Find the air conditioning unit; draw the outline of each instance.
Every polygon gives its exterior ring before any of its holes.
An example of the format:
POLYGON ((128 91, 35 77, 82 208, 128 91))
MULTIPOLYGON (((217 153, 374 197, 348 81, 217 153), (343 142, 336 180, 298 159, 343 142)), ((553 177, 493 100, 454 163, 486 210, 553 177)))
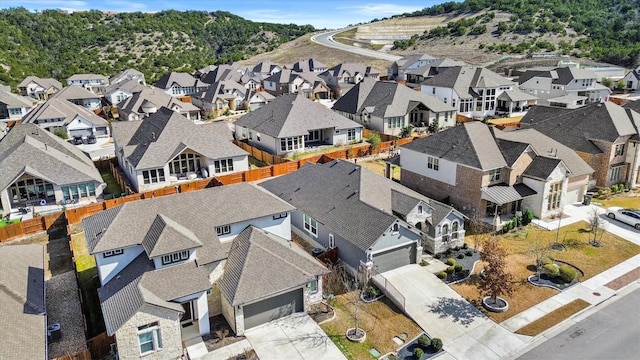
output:
POLYGON ((49 325, 47 328, 47 339, 49 343, 59 341, 63 338, 62 337, 61 327, 60 323, 56 323, 49 325))

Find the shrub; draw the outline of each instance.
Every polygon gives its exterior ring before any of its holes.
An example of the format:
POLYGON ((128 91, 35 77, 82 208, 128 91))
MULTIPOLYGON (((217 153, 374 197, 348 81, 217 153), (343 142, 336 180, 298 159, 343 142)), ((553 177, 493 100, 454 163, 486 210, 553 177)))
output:
POLYGON ((559 270, 557 266, 555 264, 551 263, 552 264, 547 264, 542 267, 544 268, 546 273, 551 276, 554 277, 558 276, 559 272, 559 270))
POLYGON ((443 343, 441 339, 437 338, 433 338, 431 341, 431 345, 436 352, 441 350, 443 346, 443 343))
POLYGON ((465 258, 465 254, 461 253, 456 257, 459 259, 463 259, 465 258))
POLYGON ((473 252, 471 250, 467 250, 465 253, 465 256, 469 257, 473 256, 473 252))
POLYGON ((423 335, 418 338, 418 342, 419 346, 425 349, 431 345, 431 341, 428 336, 424 335, 423 335))
POLYGON ((64 140, 66 140, 68 139, 68 135, 66 131, 62 128, 55 128, 53 132, 53 134, 59 137, 64 140))
POLYGON ((455 259, 451 258, 449 258, 446 260, 446 264, 451 266, 455 265, 456 262, 455 259))
POLYGON ((448 268, 447 266, 446 272, 449 274, 451 274, 455 272, 455 267, 453 266, 449 266, 448 268))
POLYGON ((425 267, 423 266, 428 266, 429 264, 427 261, 423 260, 422 260, 419 265, 425 267))
POLYGON ((437 254, 433 257, 436 259, 441 259, 442 258, 442 254, 437 254))
POLYGON ((450 255, 452 251, 451 249, 448 249, 444 252, 445 256, 449 256, 450 255))
POLYGON ((543 265, 553 264, 553 260, 551 258, 547 257, 543 257, 542 259, 541 257, 540 263, 543 265))
POLYGON ((617 185, 612 185, 610 188, 611 193, 616 193, 617 191, 617 185))
POLYGON ((459 251, 460 249, 460 247, 458 246, 456 246, 452 249, 455 251, 459 251))
POLYGON ((367 285, 365 289, 365 296, 370 299, 376 298, 377 297, 381 295, 381 292, 376 286, 372 285, 367 285))
POLYGON ((454 270, 455 272, 459 272, 462 271, 462 266, 461 264, 458 264, 454 265, 454 270))
POLYGON ((463 243, 462 248, 463 249, 467 249, 468 247, 467 243, 463 243))
POLYGON ((444 271, 442 271, 437 274, 437 276, 441 279, 446 279, 447 277, 447 273, 444 271))
POLYGON ((568 265, 564 264, 559 267, 559 272, 560 276, 566 283, 570 283, 576 279, 578 274, 576 270, 572 267, 568 265))
POLYGON ((533 212, 529 209, 525 209, 522 219, 522 224, 523 226, 528 224, 532 221, 534 217, 533 212))
POLYGON ((422 355, 423 357, 424 351, 419 347, 418 347, 413 350, 413 355, 415 359, 421 359, 422 355))

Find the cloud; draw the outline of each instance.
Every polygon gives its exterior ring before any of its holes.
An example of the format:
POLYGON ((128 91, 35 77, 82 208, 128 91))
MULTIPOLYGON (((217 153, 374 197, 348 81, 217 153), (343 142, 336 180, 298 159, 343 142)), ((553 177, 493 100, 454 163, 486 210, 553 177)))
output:
POLYGON ((371 17, 384 17, 393 15, 397 15, 422 9, 424 6, 417 6, 402 5, 382 3, 371 3, 367 4, 358 5, 341 7, 341 9, 352 10, 359 14, 359 15, 371 17))
MULTIPOLYGON (((288 24, 293 23, 301 25, 310 24, 316 27, 329 27, 332 19, 328 19, 323 16, 316 16, 316 14, 303 13, 299 12, 286 12, 274 9, 255 9, 251 10, 240 10, 235 12, 235 14, 252 21, 288 24)), ((340 21, 341 24, 344 21, 340 21)))
MULTIPOLYGON (((67 1, 61 0, 22 0, 18 1, 7 1, 8 4, 16 4, 14 5, 10 5, 6 7, 21 6, 32 8, 36 7, 45 8, 67 8, 71 7, 76 8, 84 8, 89 5, 87 2, 78 0, 67 1)), ((4 3, 2 7, 5 7, 4 3)))

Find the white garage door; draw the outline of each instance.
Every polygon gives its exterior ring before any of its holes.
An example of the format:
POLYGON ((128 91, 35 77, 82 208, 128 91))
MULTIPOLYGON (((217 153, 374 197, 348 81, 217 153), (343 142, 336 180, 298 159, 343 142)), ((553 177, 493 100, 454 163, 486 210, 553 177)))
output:
POLYGON ((567 189, 565 200, 564 199, 563 203, 568 204, 570 204, 582 201, 582 186, 579 186, 581 187, 567 189))

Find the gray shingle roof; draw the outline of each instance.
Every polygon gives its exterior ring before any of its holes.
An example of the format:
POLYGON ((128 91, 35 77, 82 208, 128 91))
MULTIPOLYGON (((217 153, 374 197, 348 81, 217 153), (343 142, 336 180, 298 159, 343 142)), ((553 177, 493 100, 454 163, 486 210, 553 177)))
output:
POLYGON ((219 282, 220 290, 227 300, 234 306, 257 300, 276 293, 299 287, 312 281, 318 276, 328 273, 328 269, 297 245, 263 230, 250 225, 234 239, 224 270, 224 274, 219 282), (269 280, 265 281, 264 275, 269 273, 269 280))
POLYGON ((199 109, 191 103, 185 103, 165 93, 159 89, 151 87, 152 88, 145 88, 129 97, 116 105, 123 115, 127 116, 132 113, 140 115, 145 115, 145 112, 142 108, 146 101, 153 104, 158 108, 165 106, 173 109, 178 107, 180 112, 184 113, 192 111, 199 111, 199 109))
POLYGON ((472 92, 472 88, 494 88, 502 86, 514 86, 515 83, 496 73, 485 68, 465 66, 456 66, 447 68, 434 77, 425 80, 422 84, 435 87, 450 88, 454 89, 461 99, 468 99, 476 96, 472 92))
POLYGON ((162 106, 158 111, 142 121, 120 122, 112 124, 112 134, 115 142, 124 149, 124 155, 136 169, 145 169, 162 167, 174 158, 179 153, 188 148, 210 159, 216 159, 237 156, 248 155, 245 151, 228 141, 226 137, 217 133, 215 127, 205 127, 195 124, 178 113, 162 106))
POLYGON ((23 123, 33 123, 37 120, 48 119, 64 119, 64 125, 67 125, 79 116, 97 126, 104 126, 108 124, 106 120, 98 116, 94 113, 83 107, 72 103, 69 101, 59 98, 50 98, 50 99, 36 107, 23 118, 23 123))
POLYGON ((15 126, 0 142, 0 189, 5 189, 14 181, 25 172, 57 185, 63 185, 86 182, 93 182, 102 183, 103 180, 91 160, 76 148, 51 133, 32 124, 21 124, 15 126))
POLYGON ((567 109, 537 106, 530 109, 520 123, 524 127, 532 128, 577 151, 592 153, 601 153, 601 151, 591 140, 598 140, 608 142, 612 142, 621 136, 633 135, 638 133, 634 126, 631 118, 624 108, 610 102, 590 104, 576 109, 567 109))
POLYGON ((44 248, 39 245, 9 245, 0 247, 0 325, 0 359, 47 359, 46 328, 47 324, 45 294, 44 267, 44 248))
POLYGON ((562 161, 557 158, 552 158, 541 156, 537 156, 527 168, 523 173, 523 175, 540 179, 547 179, 556 168, 562 161))
POLYGON ((6 104, 8 108, 26 107, 24 108, 30 109, 35 106, 35 100, 29 97, 22 96, 14 94, 9 91, 0 90, 0 103, 6 104))
POLYGON ((86 99, 99 99, 99 96, 92 92, 80 86, 67 86, 62 89, 54 94, 51 98, 58 98, 67 100, 86 99))
POLYGON ((202 247, 202 243, 192 231, 161 214, 157 214, 156 218, 149 229, 149 231, 143 240, 142 244, 149 258, 156 257, 194 248, 202 247))
POLYGON ((417 103, 421 103, 434 112, 456 111, 453 107, 444 103, 433 96, 414 91, 404 85, 393 82, 373 81, 375 80, 366 78, 351 89, 333 105, 334 110, 347 112, 355 114, 360 113, 366 108, 373 109, 368 112, 377 117, 383 118, 387 117, 404 116, 410 112, 417 103), (349 95, 353 90, 357 92, 353 95, 349 95))
POLYGON ((520 142, 516 142, 500 139, 496 139, 496 142, 508 166, 513 166, 514 164, 522 154, 530 145, 525 143, 520 142))
POLYGON ((349 162, 338 160, 323 165, 307 164, 296 172, 261 183, 264 188, 295 206, 302 212, 311 216, 345 239, 363 250, 368 249, 396 219, 394 213, 406 215, 408 207, 421 201, 447 214, 452 208, 428 198, 390 180, 349 162))
POLYGON ((205 87, 209 85, 198 79, 197 79, 190 74, 181 72, 172 72, 163 74, 161 78, 155 83, 155 86, 161 89, 169 89, 174 83, 182 87, 205 87))
POLYGON ((141 91, 147 87, 141 84, 137 81, 133 79, 129 79, 131 80, 127 80, 111 84, 106 89, 106 95, 120 90, 126 91, 133 94, 141 91))
POLYGON ((506 166, 506 162, 487 125, 480 122, 469 122, 440 132, 428 137, 416 140, 401 147, 427 154, 457 163, 484 170, 489 170, 506 166))
POLYGON ((62 84, 58 81, 52 78, 41 78, 34 76, 27 76, 17 87, 25 87, 29 85, 29 84, 33 82, 37 84, 46 89, 48 89, 52 87, 58 89, 62 89, 62 84))
POLYGON ((106 76, 99 74, 75 74, 66 79, 69 81, 82 80, 102 80, 106 83, 108 83, 108 79, 106 76))
POLYGON ((236 125, 249 128, 261 133, 277 138, 306 135, 311 130, 329 128, 341 129, 356 128, 361 128, 361 125, 342 116, 328 109, 324 106, 296 94, 288 94, 277 97, 269 103, 262 106, 256 110, 248 113, 240 118, 235 123, 236 125))
POLYGON ((329 69, 322 74, 326 76, 340 77, 347 76, 352 77, 358 74, 362 75, 364 77, 371 75, 379 75, 380 71, 364 64, 365 63, 341 63, 329 69))
POLYGON ((524 92, 518 89, 512 89, 514 90, 509 90, 505 91, 498 96, 496 100, 511 101, 511 102, 518 101, 522 101, 535 100, 539 98, 537 97, 532 95, 524 92))
POLYGON ((192 232, 203 245, 198 251, 198 263, 203 264, 225 259, 230 243, 220 243, 215 231, 216 226, 234 224, 249 220, 293 210, 292 206, 256 186, 248 184, 239 184, 206 189, 195 192, 172 195, 124 204, 84 219, 82 223, 86 236, 90 254, 142 244, 158 214, 162 214, 192 232))
POLYGON ((116 75, 110 79, 110 83, 112 84, 120 82, 125 79, 133 77, 143 77, 144 75, 143 73, 135 69, 131 68, 127 68, 116 75))

